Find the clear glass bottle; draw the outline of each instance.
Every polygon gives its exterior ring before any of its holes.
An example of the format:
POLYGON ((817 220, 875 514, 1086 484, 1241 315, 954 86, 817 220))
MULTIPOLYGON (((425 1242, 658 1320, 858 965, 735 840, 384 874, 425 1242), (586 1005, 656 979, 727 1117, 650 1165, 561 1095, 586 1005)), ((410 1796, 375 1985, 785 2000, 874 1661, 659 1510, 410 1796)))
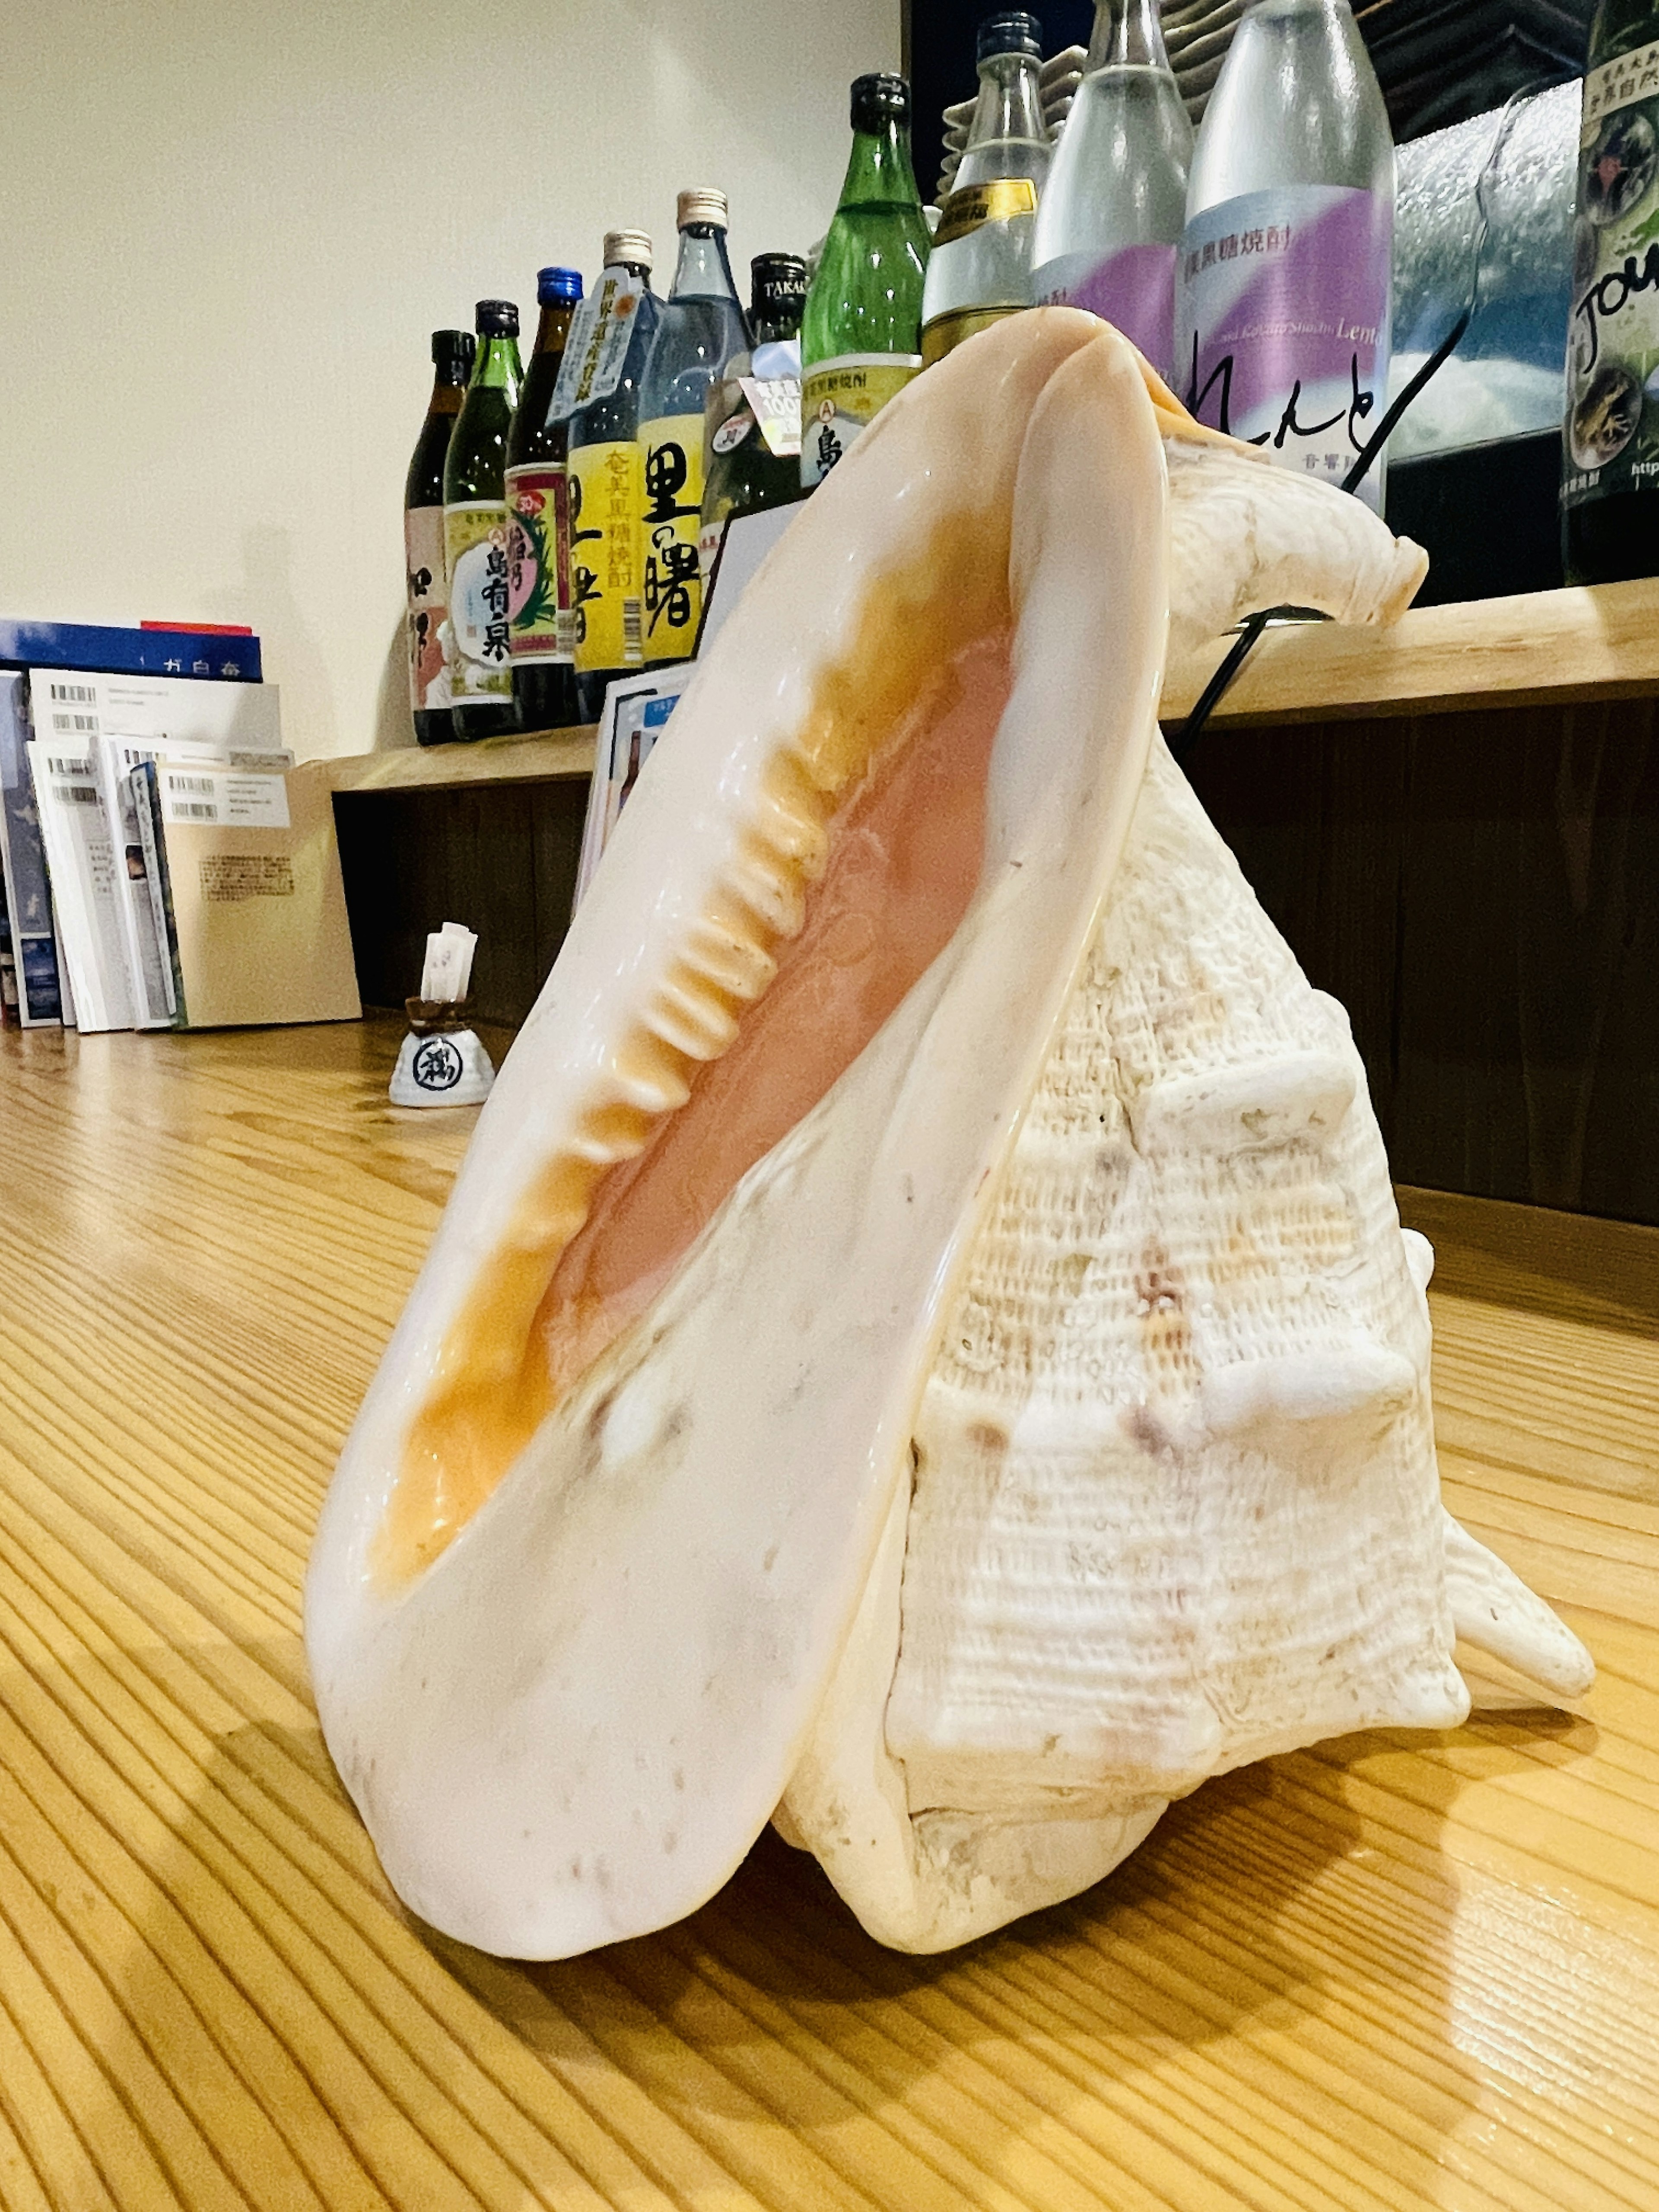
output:
POLYGON ((445 544, 449 595, 448 623, 452 720, 455 737, 470 740, 512 732, 520 726, 511 675, 505 484, 506 447, 522 374, 518 348, 519 312, 514 302, 491 300, 477 304, 477 350, 466 393, 449 443, 444 467, 445 544))
POLYGON ((985 18, 977 34, 979 94, 962 161, 933 236, 924 288, 921 348, 925 365, 939 360, 975 331, 1032 303, 1032 249, 1038 202, 1049 171, 1051 147, 1041 103, 1041 25, 1032 14, 1012 10, 985 18))
POLYGON ((638 437, 641 447, 644 655, 647 665, 684 660, 695 647, 701 611, 702 586, 698 546, 704 474, 704 416, 707 396, 728 359, 748 346, 749 334, 730 270, 726 244, 727 201, 721 192, 700 188, 680 192, 676 213, 681 246, 674 282, 658 322, 640 392, 638 437))
MULTIPOLYGON (((1176 387, 1201 419, 1267 447, 1279 463, 1327 481, 1342 481, 1384 408, 1389 366, 1395 157, 1386 106, 1347 0, 1250 0, 1210 98, 1193 158, 1178 281, 1176 387)), ((1369 504, 1381 506, 1381 471, 1374 466, 1360 489, 1369 504)))
POLYGON ((404 510, 409 672, 411 711, 417 743, 429 745, 453 738, 446 629, 448 606, 444 537, 443 467, 477 350, 472 332, 445 329, 432 332, 430 353, 435 374, 428 408, 406 476, 404 510))
POLYGON ((1583 94, 1575 234, 1573 306, 1569 331, 1562 492, 1563 551, 1569 581, 1590 584, 1644 577, 1659 572, 1659 98, 1652 92, 1659 62, 1659 7, 1651 0, 1602 0, 1591 24, 1588 71, 1583 94))
POLYGON ((652 241, 642 231, 617 231, 605 239, 605 270, 592 300, 591 334, 576 362, 566 357, 576 389, 566 434, 574 654, 580 710, 586 720, 597 720, 608 682, 643 667, 643 470, 637 437, 641 386, 662 303, 651 289, 652 241))
POLYGON ((1038 301, 1069 303, 1097 313, 1125 333, 1166 380, 1174 376, 1176 271, 1185 216, 1194 132, 1163 42, 1158 0, 1098 0, 1085 72, 1065 126, 1036 218, 1033 289, 1038 301))
POLYGON ((849 108, 854 143, 840 200, 810 286, 802 326, 802 484, 810 489, 836 465, 849 444, 921 368, 921 309, 930 239, 915 183, 909 146, 910 92, 905 78, 880 72, 854 80, 849 108))
MULTIPOLYGON (((577 720, 573 661, 560 623, 562 534, 559 518, 566 499, 565 422, 554 409, 558 379, 584 287, 579 272, 553 266, 538 272, 538 327, 508 439, 505 484, 508 518, 508 573, 514 689, 526 730, 566 727, 577 720)), ((569 599, 567 575, 562 598, 569 599)))

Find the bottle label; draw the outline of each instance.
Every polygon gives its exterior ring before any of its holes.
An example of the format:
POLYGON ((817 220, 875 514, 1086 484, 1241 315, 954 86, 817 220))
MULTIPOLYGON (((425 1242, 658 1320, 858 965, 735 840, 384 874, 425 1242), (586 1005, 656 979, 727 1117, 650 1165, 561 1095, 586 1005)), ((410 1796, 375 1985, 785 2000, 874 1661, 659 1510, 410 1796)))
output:
POLYGON ((799 377, 748 377, 738 380, 769 450, 778 459, 794 458, 800 453, 802 412, 802 386, 799 377))
POLYGON ((406 510, 404 518, 407 591, 407 641, 410 706, 414 712, 447 710, 451 703, 447 637, 447 602, 444 510, 441 504, 406 510))
POLYGON ((843 456, 848 447, 922 368, 921 355, 874 354, 844 356, 815 366, 805 374, 802 388, 801 482, 808 489, 818 483, 843 456))
POLYGON ((588 395, 580 389, 585 373, 590 380, 597 367, 600 350, 599 325, 603 279, 599 292, 586 295, 575 307, 549 409, 549 420, 556 420, 566 415, 588 395))
POLYGON ((538 463, 507 470, 508 612, 512 627, 510 644, 514 659, 555 659, 562 658, 558 628, 557 517, 564 468, 538 463))
POLYGON ((1573 303, 1568 344, 1564 505, 1571 507, 1659 483, 1659 42, 1653 42, 1593 69, 1584 79, 1577 184, 1573 303))
POLYGON ((605 271, 594 293, 583 301, 574 320, 550 407, 550 418, 555 420, 590 402, 611 397, 620 381, 635 325, 636 309, 646 291, 646 280, 621 270, 605 271))
POLYGON ((968 307, 948 311, 933 318, 922 329, 922 357, 925 366, 933 366, 970 337, 1021 310, 1011 306, 968 307))
POLYGON ((960 187, 950 193, 944 204, 932 244, 934 250, 968 235, 988 222, 1035 216, 1037 204, 1036 185, 1030 179, 1001 179, 960 187))
POLYGON ((641 518, 644 506, 643 456, 640 443, 629 440, 599 442, 574 450, 568 459, 572 593, 574 625, 573 655, 577 669, 585 673, 644 665, 642 603, 643 565, 641 518))
POLYGON ((1174 373, 1176 283, 1178 252, 1175 245, 1140 244, 1103 255, 1084 252, 1056 257, 1034 273, 1034 296, 1042 304, 1067 304, 1093 313, 1114 325, 1135 344, 1157 372, 1169 382, 1174 373))
POLYGON ((647 664, 688 658, 696 638, 702 596, 698 546, 704 476, 704 416, 701 412, 654 419, 640 426, 639 440, 643 456, 643 582, 644 653, 647 664))
POLYGON ((452 702, 512 697, 507 514, 504 503, 466 503, 445 507, 445 542, 449 583, 449 660, 452 702))
MULTIPOLYGON (((1392 207, 1386 197, 1350 187, 1296 185, 1244 195, 1206 211, 1187 225, 1180 255, 1176 387, 1200 420, 1269 450, 1280 465, 1340 484, 1382 416, 1388 368, 1392 207)), ((1369 505, 1379 504, 1377 474, 1373 469, 1359 489, 1369 505)))

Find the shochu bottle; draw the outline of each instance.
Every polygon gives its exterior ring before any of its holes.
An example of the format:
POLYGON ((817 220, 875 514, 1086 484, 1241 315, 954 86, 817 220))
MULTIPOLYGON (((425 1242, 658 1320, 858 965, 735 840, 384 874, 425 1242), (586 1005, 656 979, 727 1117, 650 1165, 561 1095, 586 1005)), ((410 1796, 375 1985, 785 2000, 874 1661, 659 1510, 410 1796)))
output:
POLYGON ((445 533, 448 574, 452 713, 456 737, 472 740, 520 727, 512 683, 507 520, 504 481, 507 441, 522 377, 517 344, 519 311, 512 301, 483 301, 476 310, 478 349, 465 398, 451 440, 444 471, 445 533))
POLYGON ((561 528, 566 498, 566 422, 556 405, 561 371, 583 283, 576 271, 554 266, 538 271, 539 325, 507 441, 505 486, 508 532, 508 572, 513 685, 524 727, 532 731, 562 727, 577 721, 574 665, 568 638, 561 635, 560 608, 568 606, 568 532, 561 528), (567 574, 560 574, 562 550, 567 574))
POLYGON ((430 349, 435 375, 428 407, 406 477, 404 514, 410 696, 416 736, 422 745, 442 742, 453 737, 447 635, 447 599, 444 531, 443 470, 474 357, 475 343, 470 331, 444 330, 433 332, 430 349))
POLYGON ((1646 576, 1659 571, 1659 7, 1651 0, 1602 0, 1591 25, 1588 73, 1583 82, 1575 235, 1573 305, 1569 334, 1562 495, 1565 565, 1570 581, 1589 583, 1646 576))

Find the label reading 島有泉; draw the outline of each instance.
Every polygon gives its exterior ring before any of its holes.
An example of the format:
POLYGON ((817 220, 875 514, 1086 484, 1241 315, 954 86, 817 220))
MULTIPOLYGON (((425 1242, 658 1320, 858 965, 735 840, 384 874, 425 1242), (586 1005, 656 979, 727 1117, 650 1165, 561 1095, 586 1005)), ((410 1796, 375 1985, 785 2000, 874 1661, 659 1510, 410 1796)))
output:
POLYGON ((696 639, 702 594, 699 554, 700 519, 704 474, 704 418, 702 411, 655 419, 640 425, 639 441, 643 458, 642 489, 644 659, 647 664, 686 659, 691 653, 696 639))
POLYGON ((507 579, 507 514, 502 503, 463 503, 445 507, 445 535, 449 583, 450 680, 453 702, 511 697, 509 586, 507 579))
POLYGON ((507 520, 507 575, 511 653, 514 659, 556 659, 565 658, 559 635, 558 519, 565 470, 543 463, 520 465, 506 471, 505 484, 507 520))
POLYGON ((1175 307, 1177 249, 1172 245, 1141 244, 1127 246, 1104 255, 1084 251, 1057 257, 1034 272, 1034 296, 1039 303, 1071 305, 1101 316, 1129 338, 1167 382, 1174 377, 1175 307))
POLYGON ((1659 480, 1659 43, 1654 41, 1589 71, 1583 83, 1575 239, 1573 301, 1568 344, 1565 506, 1576 507, 1659 480))
MULTIPOLYGON (((1352 187, 1297 185, 1244 195, 1198 215, 1187 225, 1179 262, 1176 388, 1200 420, 1267 449, 1276 461, 1322 481, 1340 483, 1382 416, 1388 368, 1392 207, 1382 196, 1352 187)), ((1375 507, 1379 494, 1375 470, 1363 481, 1359 493, 1375 507)))
POLYGON ((574 621, 574 656, 578 671, 587 672, 638 666, 643 664, 641 515, 643 504, 642 450, 635 440, 602 441, 573 450, 568 459, 572 599, 574 621))
POLYGON ((873 354, 846 356, 818 364, 805 371, 802 385, 801 483, 809 489, 820 482, 842 457, 850 443, 921 369, 921 355, 873 354))
POLYGON ((434 505, 405 510, 408 667, 411 709, 419 712, 448 708, 450 702, 447 648, 442 632, 447 612, 447 599, 443 507, 434 505))

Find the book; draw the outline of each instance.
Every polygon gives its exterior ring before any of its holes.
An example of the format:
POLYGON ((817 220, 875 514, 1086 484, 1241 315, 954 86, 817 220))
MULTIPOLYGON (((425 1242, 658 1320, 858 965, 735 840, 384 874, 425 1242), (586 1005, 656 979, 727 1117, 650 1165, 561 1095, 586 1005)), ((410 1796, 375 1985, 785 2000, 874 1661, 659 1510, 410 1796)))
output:
POLYGON ((27 682, 22 673, 0 672, 0 871, 10 924, 18 991, 18 1015, 24 1027, 56 1025, 66 1020, 61 965, 43 843, 26 748, 30 734, 27 682))
POLYGON ((262 672, 259 641, 257 637, 213 631, 189 631, 66 623, 0 618, 0 666, 86 670, 259 684, 262 672))
POLYGON ((151 913, 166 941, 176 1026, 195 1028, 356 1019, 361 1016, 330 790, 325 780, 300 771, 267 769, 246 755, 231 767, 165 757, 138 762, 129 779, 143 848, 151 913))
POLYGON ((72 990, 77 1025, 84 1034, 133 1027, 134 1010, 117 893, 115 850, 92 748, 86 741, 31 738, 26 745, 58 926, 72 990))

